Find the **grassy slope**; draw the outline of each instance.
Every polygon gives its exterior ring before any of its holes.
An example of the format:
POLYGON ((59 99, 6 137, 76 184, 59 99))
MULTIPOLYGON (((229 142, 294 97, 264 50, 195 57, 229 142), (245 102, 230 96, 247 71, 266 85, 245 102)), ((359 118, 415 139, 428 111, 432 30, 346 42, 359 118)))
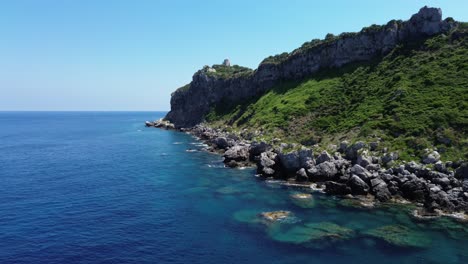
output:
POLYGON ((299 82, 287 82, 279 84, 270 91, 258 98, 236 105, 224 103, 212 109, 207 119, 213 126, 229 124, 233 129, 262 129, 267 140, 277 136, 285 141, 298 142, 307 145, 318 143, 323 146, 344 139, 356 140, 361 139, 369 141, 378 136, 384 140, 382 146, 399 151, 403 159, 409 160, 421 155, 423 150, 428 147, 437 146, 444 159, 468 159, 468 44, 467 37, 455 40, 442 35, 431 38, 422 43, 412 43, 397 48, 390 54, 376 61, 358 65, 349 65, 341 69, 325 70, 299 82))

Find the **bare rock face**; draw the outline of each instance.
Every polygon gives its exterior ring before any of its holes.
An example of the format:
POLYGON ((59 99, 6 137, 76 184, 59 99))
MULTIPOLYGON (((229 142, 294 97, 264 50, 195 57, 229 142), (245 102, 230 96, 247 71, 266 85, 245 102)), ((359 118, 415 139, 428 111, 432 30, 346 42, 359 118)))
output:
POLYGON ((246 146, 236 145, 226 151, 223 156, 224 156, 226 162, 232 161, 247 161, 249 157, 249 151, 248 153, 249 147, 250 146, 246 146))
MULTIPOLYGON (((313 47, 288 54, 287 58, 279 63, 265 61, 259 65, 258 69, 251 74, 228 78, 222 78, 216 75, 210 74, 205 70, 198 71, 193 77, 192 81, 189 85, 174 92, 171 97, 171 110, 165 118, 174 124, 176 128, 191 127, 201 122, 212 106, 227 98, 231 101, 235 102, 261 94, 268 90, 280 80, 296 80, 309 76, 323 68, 336 68, 352 62, 368 61, 376 57, 387 54, 400 43, 413 39, 423 38, 446 32, 455 26, 455 22, 443 21, 441 9, 424 7, 408 20, 403 22, 394 20, 381 27, 374 29, 367 29, 355 34, 343 34, 334 40, 325 41, 313 47)), ((225 60, 223 65, 230 66, 229 60, 225 60)))
POLYGON ((299 150, 284 153, 280 151, 278 154, 279 159, 281 163, 281 164, 285 170, 291 172, 295 172, 302 168, 303 168, 307 167, 313 158, 313 153, 311 149, 308 149, 304 148, 299 150))

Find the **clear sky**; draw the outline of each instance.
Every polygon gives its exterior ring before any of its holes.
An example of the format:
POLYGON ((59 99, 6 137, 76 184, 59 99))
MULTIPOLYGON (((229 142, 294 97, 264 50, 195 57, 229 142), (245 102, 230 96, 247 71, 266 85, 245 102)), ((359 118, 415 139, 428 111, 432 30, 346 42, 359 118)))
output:
POLYGON ((263 58, 299 47, 303 43, 314 38, 322 38, 328 33, 353 32, 372 24, 383 24, 392 19, 407 19, 424 5, 442 7, 444 18, 450 16, 461 21, 468 21, 468 0, 423 1, 415 0, 361 0, 345 1, 329 0, 325 1, 299 0, 238 0, 234 1, 130 0, 125 1, 113 0, 29 0, 0 1, 0 110, 169 110, 170 93, 177 88, 191 81, 193 73, 204 65, 220 63, 226 58, 230 58, 231 63, 256 68, 263 58))

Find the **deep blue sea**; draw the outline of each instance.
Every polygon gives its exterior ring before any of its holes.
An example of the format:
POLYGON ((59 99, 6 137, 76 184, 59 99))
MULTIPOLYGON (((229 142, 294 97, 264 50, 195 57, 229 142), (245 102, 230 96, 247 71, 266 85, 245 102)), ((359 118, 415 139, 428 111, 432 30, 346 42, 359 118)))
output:
POLYGON ((292 195, 311 191, 283 187, 275 183, 268 183, 254 178, 254 169, 224 169, 221 156, 197 150, 203 147, 196 139, 184 133, 143 127, 144 121, 160 118, 165 113, 145 112, 0 112, 0 263, 201 263, 205 264, 252 263, 439 263, 468 263, 468 226, 448 219, 441 219, 430 222, 411 219, 407 206, 389 206, 374 210, 364 209, 322 194, 312 193, 312 197, 300 200, 292 195), (288 209, 293 214, 282 222, 269 223, 258 219, 260 212, 288 209), (377 236, 368 230, 383 228, 388 232, 383 236, 377 236), (394 234, 391 230, 404 230, 394 234))

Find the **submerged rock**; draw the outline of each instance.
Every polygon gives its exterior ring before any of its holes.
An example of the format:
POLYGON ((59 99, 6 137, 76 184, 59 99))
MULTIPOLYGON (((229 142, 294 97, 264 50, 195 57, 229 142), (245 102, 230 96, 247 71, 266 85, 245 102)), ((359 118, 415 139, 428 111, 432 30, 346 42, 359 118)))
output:
POLYGON ((295 193, 291 195, 290 194, 291 200, 295 205, 296 205, 302 208, 304 208, 306 209, 315 207, 315 201, 310 193, 295 193))
POLYGON ((299 244, 307 247, 316 248, 324 248, 332 245, 337 242, 348 240, 354 236, 354 231, 330 222, 322 222, 318 223, 308 223, 302 226, 296 226, 284 231, 280 229, 276 230, 270 230, 269 235, 275 240, 281 242, 295 244, 299 244))
POLYGON ((254 224, 261 223, 261 218, 258 217, 259 213, 259 211, 251 210, 240 210, 242 211, 235 212, 234 215, 234 219, 237 221, 244 223, 254 224))
POLYGON ((382 240, 392 245, 400 247, 404 247, 425 248, 430 246, 431 242, 431 238, 427 235, 421 232, 413 230, 405 226, 399 225, 389 225, 370 230, 364 233, 368 235, 382 240))
POLYGON ((375 208, 375 202, 373 198, 365 196, 359 196, 361 197, 353 198, 342 199, 337 203, 342 206, 347 207, 358 209, 371 209, 375 208))

